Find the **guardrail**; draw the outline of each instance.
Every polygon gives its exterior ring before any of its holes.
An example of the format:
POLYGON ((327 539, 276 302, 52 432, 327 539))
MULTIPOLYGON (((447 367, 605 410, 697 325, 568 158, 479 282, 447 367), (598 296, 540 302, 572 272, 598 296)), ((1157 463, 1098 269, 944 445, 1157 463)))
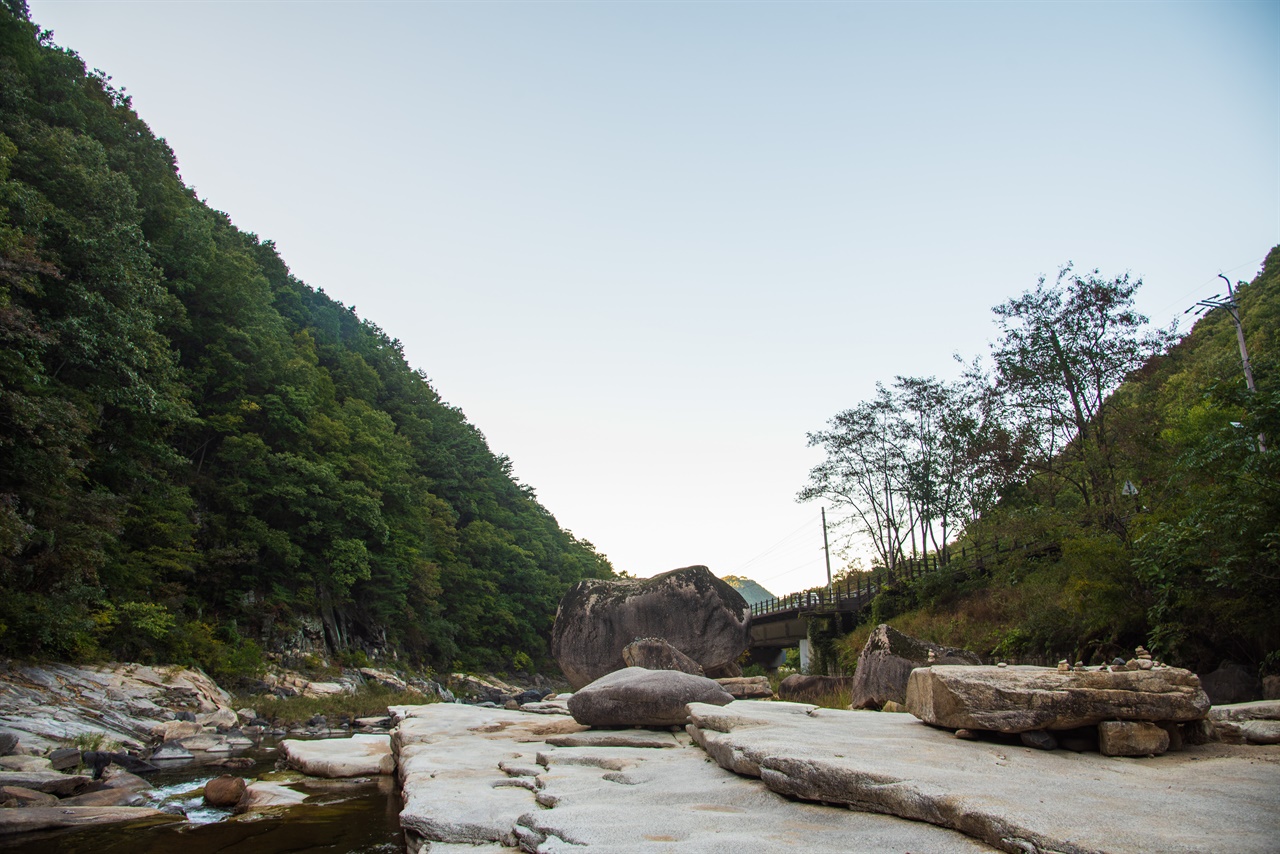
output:
POLYGON ((901 557, 894 568, 878 567, 870 572, 851 574, 827 587, 815 588, 761 601, 751 606, 752 617, 762 617, 785 612, 844 611, 858 610, 883 589, 890 589, 901 580, 913 580, 925 574, 948 568, 986 573, 989 563, 1005 559, 1015 551, 1030 558, 1057 552, 1061 547, 1055 543, 1020 543, 1018 539, 1002 544, 997 537, 990 545, 980 547, 958 546, 917 557, 901 557))

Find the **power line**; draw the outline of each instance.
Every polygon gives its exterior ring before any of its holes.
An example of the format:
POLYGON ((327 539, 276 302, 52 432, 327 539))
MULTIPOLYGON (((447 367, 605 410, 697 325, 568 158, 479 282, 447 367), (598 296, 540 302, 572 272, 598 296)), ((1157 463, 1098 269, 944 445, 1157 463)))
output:
POLYGON ((748 567, 767 556, 808 528, 820 518, 816 515, 800 526, 754 557, 739 565, 731 574, 737 574, 748 567))

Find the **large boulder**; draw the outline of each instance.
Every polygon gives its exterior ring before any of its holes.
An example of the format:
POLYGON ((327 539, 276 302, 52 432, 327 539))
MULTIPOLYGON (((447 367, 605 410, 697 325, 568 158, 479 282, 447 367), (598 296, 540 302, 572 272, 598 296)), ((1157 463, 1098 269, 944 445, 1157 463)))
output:
POLYGON ((552 653, 574 690, 626 666, 621 650, 638 638, 661 637, 700 666, 710 676, 728 676, 737 658, 748 647, 750 607, 736 590, 701 565, 671 571, 648 579, 583 580, 574 585, 561 600, 552 633, 552 653))
POLYGON ((1066 671, 1028 666, 936 666, 912 670, 908 681, 906 704, 908 711, 925 722, 936 726, 1016 733, 1045 729, 1058 730, 1094 725, 1104 721, 1186 722, 1203 719, 1211 705, 1195 674, 1178 668, 1127 671, 1087 670, 1066 671))
POLYGON ((396 760, 391 750, 390 735, 358 734, 347 738, 312 740, 286 740, 281 743, 282 758, 288 765, 310 776, 336 778, 391 774, 395 772, 396 760))
POLYGON ((827 700, 839 694, 841 707, 846 704, 842 701, 849 696, 852 683, 852 677, 837 677, 817 675, 791 674, 782 680, 778 688, 779 699, 792 702, 809 703, 827 700))
POLYGON ((913 669, 931 664, 954 665, 981 665, 981 659, 975 654, 966 650, 938 645, 911 637, 885 624, 880 624, 871 633, 859 656, 853 680, 851 709, 880 709, 888 702, 905 703, 908 678, 913 669), (929 660, 929 652, 934 653, 934 661, 929 660))
POLYGON ((664 726, 683 725, 687 720, 686 705, 693 702, 723 705, 733 702, 734 698, 712 679, 672 670, 651 670, 629 667, 605 675, 575 692, 568 701, 568 708, 576 722, 590 726, 664 726))
POLYGON ((1200 676, 1201 686, 1215 706, 1250 702, 1262 698, 1263 683, 1255 674, 1244 666, 1231 662, 1223 662, 1217 670, 1200 676))
POLYGON ((700 676, 705 675, 703 667, 662 638, 638 638, 622 649, 622 658, 626 666, 643 668, 653 670, 675 670, 700 676))

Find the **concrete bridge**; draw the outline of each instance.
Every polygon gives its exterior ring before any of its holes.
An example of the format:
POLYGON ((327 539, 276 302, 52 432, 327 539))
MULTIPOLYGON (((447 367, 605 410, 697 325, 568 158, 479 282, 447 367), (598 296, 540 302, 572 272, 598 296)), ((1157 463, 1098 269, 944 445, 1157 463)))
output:
POLYGON ((857 614, 879 591, 879 586, 869 583, 855 588, 848 580, 828 588, 817 588, 764 601, 751 605, 750 644, 753 658, 766 666, 776 666, 785 649, 799 647, 802 667, 808 667, 808 653, 809 621, 816 618, 838 621, 835 627, 842 634, 852 631, 857 622, 857 614))

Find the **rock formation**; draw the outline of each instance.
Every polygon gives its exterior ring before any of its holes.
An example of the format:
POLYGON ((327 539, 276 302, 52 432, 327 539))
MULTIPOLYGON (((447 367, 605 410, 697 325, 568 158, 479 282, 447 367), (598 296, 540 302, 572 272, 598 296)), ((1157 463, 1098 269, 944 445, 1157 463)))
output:
POLYGON ((1228 743, 1280 744, 1280 700, 1266 700, 1213 707, 1208 712, 1214 738, 1228 743))
POLYGON ((1183 722, 1203 719, 1210 704, 1194 673, 1176 668, 1111 672, 1105 670, 1061 671, 1040 667, 936 666, 911 671, 905 704, 913 715, 934 726, 1017 733, 1035 730, 1071 729, 1113 720, 1183 722))
POLYGON ((685 705, 696 702, 724 705, 734 700, 715 680, 674 670, 651 670, 629 667, 605 675, 574 693, 568 701, 568 709, 578 723, 590 726, 646 726, 659 727, 685 724, 687 717, 685 705))
POLYGON ((789 703, 736 702, 724 708, 691 703, 689 732, 721 766, 760 779, 768 788, 787 796, 889 814, 956 829, 1009 854, 1124 852, 1271 854, 1280 835, 1280 763, 1271 748, 1215 746, 1214 761, 1191 761, 1191 757, 1159 762, 1119 762, 1101 755, 1051 752, 986 741, 963 741, 905 715, 825 709, 789 703), (1148 817, 1140 820, 1124 806, 1137 799, 1148 817))
POLYGON ((1218 705, 1238 704, 1257 700, 1262 697, 1263 683, 1253 672, 1241 665, 1231 662, 1223 662, 1217 670, 1200 676, 1201 685, 1213 704, 1218 705))
POLYGON ((653 670, 675 670, 699 676, 705 676, 703 667, 662 638, 638 638, 623 648, 622 658, 627 667, 638 667, 653 670))
POLYGON ((981 659, 974 653, 961 649, 934 644, 911 637, 885 624, 880 624, 872 632, 859 655, 853 682, 851 707, 857 709, 880 709, 888 702, 905 703, 908 675, 917 667, 934 665, 981 665, 981 659))
POLYGON ((621 650, 638 638, 660 637, 701 666, 708 677, 731 676, 737 657, 748 647, 750 608, 740 594, 701 565, 668 572, 649 579, 584 580, 570 588, 561 601, 552 632, 551 651, 574 690, 626 666, 621 650))

